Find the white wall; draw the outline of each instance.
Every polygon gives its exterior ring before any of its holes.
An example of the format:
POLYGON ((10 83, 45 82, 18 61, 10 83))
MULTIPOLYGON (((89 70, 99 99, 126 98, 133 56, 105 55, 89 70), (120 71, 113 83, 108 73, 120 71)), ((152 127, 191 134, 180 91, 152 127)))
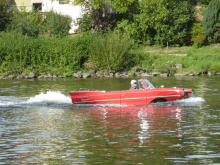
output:
POLYGON ((42 9, 43 12, 47 12, 52 10, 63 15, 67 15, 71 16, 73 20, 71 24, 71 28, 69 32, 70 34, 75 32, 75 29, 79 28, 78 27, 74 25, 74 20, 75 20, 80 17, 81 17, 81 11, 82 13, 81 6, 75 6, 70 3, 71 4, 59 4, 59 1, 53 0, 53 3, 52 0, 43 0, 43 4, 42 9))

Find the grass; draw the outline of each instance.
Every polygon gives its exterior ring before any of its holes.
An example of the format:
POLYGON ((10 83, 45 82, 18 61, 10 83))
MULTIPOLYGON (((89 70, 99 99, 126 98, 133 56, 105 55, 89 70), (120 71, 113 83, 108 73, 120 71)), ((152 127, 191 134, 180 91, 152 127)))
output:
POLYGON ((148 61, 152 61, 150 63, 146 61, 145 62, 145 67, 149 68, 150 66, 150 70, 162 70, 159 68, 167 67, 167 63, 171 63, 172 62, 176 64, 184 64, 185 68, 180 70, 176 70, 175 72, 179 72, 179 73, 187 71, 196 71, 200 72, 205 71, 210 71, 214 73, 220 71, 220 44, 215 44, 207 46, 206 46, 199 48, 195 48, 190 46, 178 47, 170 47, 168 48, 151 46, 151 47, 148 46, 143 48, 143 52, 147 54, 148 54, 148 61), (153 62, 156 66, 152 67, 148 64, 152 64, 153 62))

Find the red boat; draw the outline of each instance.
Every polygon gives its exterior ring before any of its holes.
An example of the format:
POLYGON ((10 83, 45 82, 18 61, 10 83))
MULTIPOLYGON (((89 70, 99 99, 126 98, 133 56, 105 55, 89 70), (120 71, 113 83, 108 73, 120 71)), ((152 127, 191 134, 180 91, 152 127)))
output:
POLYGON ((193 94, 193 90, 191 89, 179 88, 174 87, 172 88, 164 88, 162 85, 160 88, 156 88, 151 81, 146 78, 142 78, 137 81, 138 83, 138 90, 131 90, 115 91, 111 91, 105 92, 107 91, 92 90, 84 89, 77 92, 74 91, 69 93, 71 97, 73 105, 74 104, 89 104, 120 105, 142 105, 159 102, 174 101, 179 99, 183 99, 190 98, 193 94))

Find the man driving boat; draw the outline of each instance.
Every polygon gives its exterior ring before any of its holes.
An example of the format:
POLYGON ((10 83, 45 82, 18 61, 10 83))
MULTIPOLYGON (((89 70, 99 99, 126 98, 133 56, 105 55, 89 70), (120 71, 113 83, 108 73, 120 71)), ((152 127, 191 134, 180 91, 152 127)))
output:
POLYGON ((137 86, 137 81, 136 80, 132 80, 131 82, 131 86, 130 90, 137 90, 138 89, 137 86))

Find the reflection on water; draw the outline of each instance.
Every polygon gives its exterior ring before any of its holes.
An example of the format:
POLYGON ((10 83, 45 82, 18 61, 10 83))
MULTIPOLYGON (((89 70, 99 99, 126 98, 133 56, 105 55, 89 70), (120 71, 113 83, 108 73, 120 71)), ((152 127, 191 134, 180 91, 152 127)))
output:
MULTIPOLYGON (((0 81, 0 164, 111 164, 215 164, 220 163, 219 158, 220 136, 220 124, 219 119, 220 109, 218 93, 220 88, 218 84, 218 78, 209 80, 202 78, 196 78, 197 84, 193 83, 195 79, 186 78, 176 79, 164 79, 155 78, 155 83, 160 82, 166 87, 172 87, 172 86, 193 88, 196 97, 184 100, 162 104, 157 104, 142 106, 113 107, 97 106, 80 106, 72 105, 68 92, 73 88, 78 88, 79 84, 75 84, 71 79, 52 81, 0 81)), ((116 89, 128 83, 128 87, 130 80, 125 79, 121 80, 107 79, 109 80, 100 80, 99 86, 102 82, 105 87, 112 83, 118 82, 116 89)), ((86 80, 82 80, 82 88, 91 83, 94 89, 96 83, 89 80, 87 85, 86 80)), ((104 88, 101 85, 96 88, 104 88)))

